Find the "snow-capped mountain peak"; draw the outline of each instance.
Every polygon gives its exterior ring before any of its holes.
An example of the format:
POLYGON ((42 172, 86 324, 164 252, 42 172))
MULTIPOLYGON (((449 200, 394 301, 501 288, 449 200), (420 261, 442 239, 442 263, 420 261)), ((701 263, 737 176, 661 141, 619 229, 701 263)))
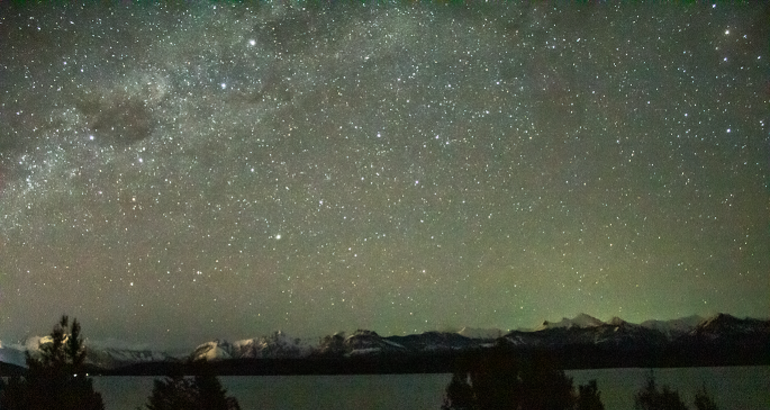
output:
POLYGON ((605 324, 600 320, 587 314, 581 313, 572 319, 564 318, 558 322, 554 322, 544 321, 542 325, 535 330, 542 330, 556 328, 571 328, 575 327, 580 328, 596 327, 605 324))
POLYGON ((285 358, 290 357, 295 358, 306 357, 316 348, 306 340, 291 337, 280 330, 271 335, 241 340, 231 343, 217 340, 203 344, 197 347, 191 355, 192 360, 202 359, 207 361, 246 358, 252 359, 267 358, 285 358))
POLYGON ((225 341, 214 340, 200 345, 195 349, 191 356, 192 358, 210 361, 228 359, 232 358, 231 351, 232 353, 232 345, 225 341))
POLYGON ((629 323, 619 317, 615 316, 610 319, 610 320, 605 323, 612 326, 622 326, 627 324, 629 323))
POLYGON ((703 317, 695 315, 665 321, 657 320, 649 320, 641 323, 640 325, 645 328, 657 330, 669 337, 685 334, 691 331, 704 321, 703 317))

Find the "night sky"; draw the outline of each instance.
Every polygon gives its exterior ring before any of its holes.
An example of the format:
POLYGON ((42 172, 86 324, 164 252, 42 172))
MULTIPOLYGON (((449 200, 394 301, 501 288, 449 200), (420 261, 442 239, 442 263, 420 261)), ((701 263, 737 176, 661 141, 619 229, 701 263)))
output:
POLYGON ((331 4, 277 2, 268 6, 194 4, 190 6, 0 6, 0 339, 11 343, 47 333, 63 312, 80 319, 86 338, 187 348, 218 337, 235 340, 283 331, 303 338, 363 328, 385 335, 471 327, 526 328, 583 312, 606 321, 615 315, 632 322, 720 312, 762 318, 770 317, 770 8, 751 2, 745 5, 535 4, 331 4))

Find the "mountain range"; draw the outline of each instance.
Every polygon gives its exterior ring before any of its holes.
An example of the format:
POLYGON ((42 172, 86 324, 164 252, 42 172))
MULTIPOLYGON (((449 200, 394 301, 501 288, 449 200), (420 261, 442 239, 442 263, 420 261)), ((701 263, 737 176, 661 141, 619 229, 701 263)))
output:
MULTIPOLYGON (((267 336, 231 342, 216 339, 199 345, 188 354, 174 355, 150 348, 136 349, 116 343, 99 343, 86 341, 87 353, 86 363, 96 372, 113 372, 171 363, 183 363, 190 359, 215 363, 246 363, 240 367, 289 360, 301 360, 327 364, 336 361, 363 361, 396 362, 434 359, 443 363, 461 355, 497 348, 520 352, 546 351, 558 358, 565 366, 574 368, 684 365, 770 364, 770 320, 740 319, 723 313, 707 318, 696 316, 664 321, 652 320, 634 324, 615 317, 606 322, 583 313, 571 319, 565 318, 557 322, 546 321, 534 330, 464 329, 458 332, 431 332, 401 336, 381 336, 372 330, 358 330, 350 334, 339 333, 311 341, 291 337, 279 331, 267 336)), ((46 337, 29 339, 23 344, 0 344, 0 364, 25 367, 25 351, 34 357, 39 353, 39 345, 48 342, 46 337)), ((424 362, 415 371, 445 370, 442 364, 424 362)), ((383 368, 374 366, 371 371, 383 368)))

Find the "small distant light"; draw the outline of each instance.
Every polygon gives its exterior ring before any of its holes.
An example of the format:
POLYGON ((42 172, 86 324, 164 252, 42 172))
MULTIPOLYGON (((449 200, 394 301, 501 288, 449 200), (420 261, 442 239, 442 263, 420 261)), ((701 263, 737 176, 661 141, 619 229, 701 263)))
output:
POLYGON ((725 35, 729 35, 730 34, 730 30, 728 29, 729 30, 725 30, 725 35))
POLYGON ((731 128, 729 128, 725 131, 728 133, 731 133, 731 128))
POLYGON ((249 42, 249 43, 251 46, 255 46, 256 45, 256 41, 254 39, 250 39, 249 42))
POLYGON ((89 135, 89 140, 93 140, 92 141, 94 140, 94 136, 93 135, 89 135))
POLYGON ((226 89, 227 85, 226 83, 221 83, 220 85, 223 90, 226 89))
POLYGON ((281 234, 276 234, 275 237, 276 240, 280 240, 281 238, 281 234))

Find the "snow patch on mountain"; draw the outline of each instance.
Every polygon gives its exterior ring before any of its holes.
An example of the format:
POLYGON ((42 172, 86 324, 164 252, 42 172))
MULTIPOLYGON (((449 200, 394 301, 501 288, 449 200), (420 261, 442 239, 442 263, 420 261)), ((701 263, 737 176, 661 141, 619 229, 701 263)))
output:
POLYGON ((504 332, 497 328, 486 329, 480 328, 464 327, 457 333, 468 338, 475 339, 482 339, 486 340, 491 339, 496 339, 503 336, 504 332))
MULTIPOLYGON (((142 349, 138 346, 112 340, 106 341, 83 341, 86 352, 85 363, 107 369, 111 369, 130 364, 145 362, 154 362, 174 359, 169 355, 160 351, 147 348, 142 349)), ((51 336, 34 336, 27 338, 22 344, 10 344, 0 343, 0 361, 20 366, 26 367, 26 352, 33 357, 38 357, 40 353, 40 346, 52 342, 51 336)), ((65 342, 67 337, 65 334, 65 342)))
POLYGON ((242 340, 234 343, 234 358, 271 358, 290 357, 295 358, 306 357, 313 351, 315 347, 309 340, 292 337, 281 331, 278 331, 269 336, 264 336, 251 339, 242 340))
POLYGON ((744 342, 753 343, 769 334, 770 336, 770 321, 765 321, 757 319, 746 318, 742 319, 726 314, 718 314, 705 320, 696 326, 688 335, 707 340, 712 340, 743 339, 744 342))
POLYGON ((356 349, 350 352, 349 352, 344 355, 345 357, 358 356, 370 354, 374 354, 381 353, 382 349, 379 347, 372 347, 368 348, 356 349))
POLYGON ((218 360, 247 358, 252 359, 275 358, 301 358, 309 355, 317 348, 307 340, 298 338, 293 338, 281 331, 277 331, 271 335, 241 340, 231 343, 221 340, 211 341, 198 346, 190 356, 194 360, 198 359, 207 361, 218 360))
POLYGON ((232 353, 232 346, 225 341, 216 340, 199 345, 193 352, 191 356, 195 359, 200 360, 212 361, 228 359, 232 358, 231 351, 232 353))
POLYGON ((402 345, 395 342, 390 341, 386 339, 383 339, 382 341, 387 344, 399 349, 404 349, 406 348, 402 345))

